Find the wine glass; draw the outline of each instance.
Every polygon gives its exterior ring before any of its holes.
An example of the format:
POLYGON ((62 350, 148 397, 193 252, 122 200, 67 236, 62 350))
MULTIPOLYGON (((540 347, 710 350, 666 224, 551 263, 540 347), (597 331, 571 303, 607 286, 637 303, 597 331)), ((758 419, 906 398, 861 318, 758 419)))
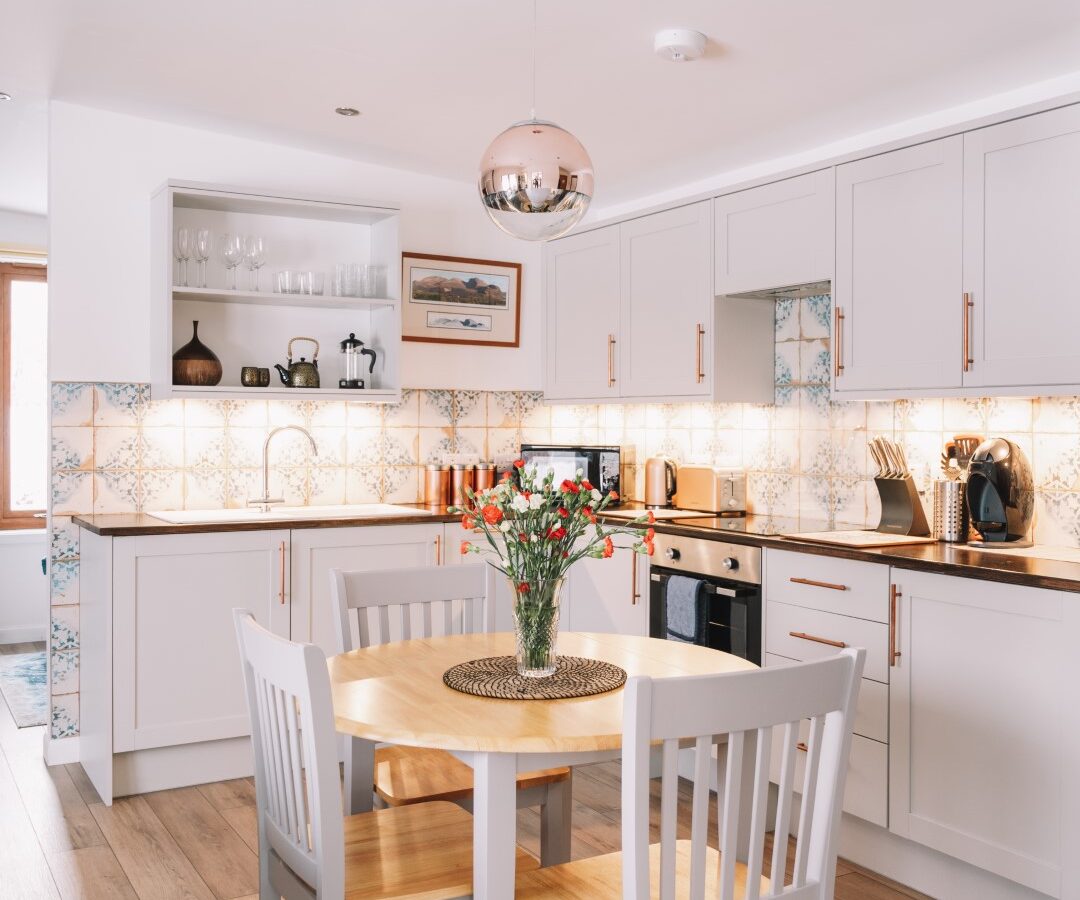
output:
POLYGON ((179 280, 182 286, 188 287, 187 262, 192 254, 193 237, 191 229, 184 227, 179 227, 176 232, 174 243, 174 255, 179 265, 179 280))
POLYGON ((244 258, 251 273, 250 285, 253 291, 259 291, 259 270, 265 263, 265 243, 263 237, 248 235, 244 241, 244 258))
POLYGON ((206 264, 210 257, 212 242, 212 234, 209 228, 200 228, 195 231, 194 238, 194 256, 198 263, 199 287, 206 288, 206 264))
POLYGON ((225 234, 222 239, 220 255, 222 261, 230 275, 229 290, 237 290, 236 277, 236 269, 242 262, 244 255, 243 238, 239 235, 225 234))

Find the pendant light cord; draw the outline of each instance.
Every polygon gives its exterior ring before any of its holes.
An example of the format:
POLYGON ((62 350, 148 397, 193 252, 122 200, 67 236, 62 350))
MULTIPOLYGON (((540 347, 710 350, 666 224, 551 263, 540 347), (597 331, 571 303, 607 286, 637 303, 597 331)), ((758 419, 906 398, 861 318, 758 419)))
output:
POLYGON ((532 120, 536 121, 536 52, 537 30, 537 0, 533 0, 532 44, 532 103, 531 116, 532 120))

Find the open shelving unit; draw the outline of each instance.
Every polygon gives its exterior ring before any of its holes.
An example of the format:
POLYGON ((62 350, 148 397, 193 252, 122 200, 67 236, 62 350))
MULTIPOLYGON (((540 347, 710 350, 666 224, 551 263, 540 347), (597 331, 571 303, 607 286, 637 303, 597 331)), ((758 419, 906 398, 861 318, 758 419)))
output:
MULTIPOLYGON (((392 402, 401 397, 400 360, 401 339, 399 210, 334 198, 291 197, 208 184, 170 181, 153 196, 153 334, 151 395, 155 398, 204 398, 347 399, 355 401, 392 402), (172 385, 172 354, 192 338, 192 321, 199 321, 199 337, 221 360, 224 376, 216 386, 172 385), (228 275, 219 255, 219 243, 224 233, 261 235, 268 242, 267 262, 259 274, 259 291, 250 281, 251 274, 243 267, 237 270, 237 290, 227 288, 228 275), (314 338, 320 345, 318 358, 322 386, 318 389, 292 388, 281 384, 273 364, 285 364, 288 341, 296 336, 314 338), (197 287, 197 263, 188 261, 188 286, 180 285, 180 268, 172 252, 176 227, 210 228, 215 242, 206 270, 206 287, 197 287), (377 298, 331 296, 330 281, 337 262, 381 265, 386 274, 377 298), (352 332, 378 355, 366 389, 339 389, 339 343, 352 332), (282 294, 270 290, 276 271, 287 268, 323 272, 327 286, 324 295, 282 294), (242 366, 270 367, 272 382, 268 388, 245 388, 239 383, 242 366)), ((311 344, 298 342, 295 353, 311 359, 311 344)))

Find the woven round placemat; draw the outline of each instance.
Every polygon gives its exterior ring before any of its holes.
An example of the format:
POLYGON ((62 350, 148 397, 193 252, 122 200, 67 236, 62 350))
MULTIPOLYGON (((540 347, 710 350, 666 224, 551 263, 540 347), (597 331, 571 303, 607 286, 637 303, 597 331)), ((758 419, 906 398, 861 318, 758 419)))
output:
POLYGON ((518 674, 516 659, 513 655, 476 659, 453 666, 444 673, 443 680, 448 687, 463 693, 490 698, 519 700, 524 699, 550 700, 589 696, 620 688, 626 681, 626 672, 618 666, 602 661, 571 656, 558 656, 556 670, 553 675, 541 678, 524 677, 518 674))

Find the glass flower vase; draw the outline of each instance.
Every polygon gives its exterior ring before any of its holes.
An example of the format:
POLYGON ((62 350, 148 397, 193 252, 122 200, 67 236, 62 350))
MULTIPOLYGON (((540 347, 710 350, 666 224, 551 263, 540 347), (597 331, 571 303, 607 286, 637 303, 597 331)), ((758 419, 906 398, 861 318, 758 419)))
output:
POLYGON ((520 582, 511 581, 511 590, 514 598, 513 609, 515 631, 517 668, 520 675, 533 678, 540 678, 552 675, 556 669, 556 654, 561 598, 566 579, 564 577, 546 582, 530 585, 527 591, 519 591, 520 582))

